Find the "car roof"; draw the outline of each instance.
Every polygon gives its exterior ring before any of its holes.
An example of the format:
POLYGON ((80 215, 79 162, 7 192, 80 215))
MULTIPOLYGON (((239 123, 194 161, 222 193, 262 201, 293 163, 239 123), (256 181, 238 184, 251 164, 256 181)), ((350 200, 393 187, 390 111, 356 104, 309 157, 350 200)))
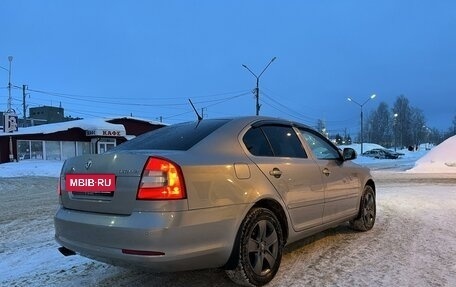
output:
POLYGON ((310 129, 315 130, 315 129, 307 125, 302 123, 281 118, 266 116, 231 116, 233 117, 214 118, 208 119, 204 119, 201 121, 220 120, 228 120, 233 122, 244 123, 245 125, 249 125, 250 124, 254 126, 257 126, 265 124, 292 125, 290 126, 302 127, 310 129))
MULTIPOLYGON (((232 135, 238 135, 241 130, 250 126, 254 127, 266 124, 283 125, 290 126, 303 127, 315 130, 303 124, 279 118, 260 116, 241 116, 237 117, 231 117, 206 119, 200 121, 224 120, 228 121, 222 126, 214 131, 202 140, 194 145, 191 149, 196 150, 207 150, 209 146, 212 151, 232 149, 238 142, 238 137, 232 135)), ((198 124, 195 120, 194 124, 198 124)))

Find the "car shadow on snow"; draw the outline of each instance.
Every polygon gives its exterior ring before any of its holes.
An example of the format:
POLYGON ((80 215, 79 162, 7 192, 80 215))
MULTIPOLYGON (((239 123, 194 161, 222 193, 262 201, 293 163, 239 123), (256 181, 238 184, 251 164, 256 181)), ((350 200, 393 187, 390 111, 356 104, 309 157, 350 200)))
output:
POLYGON ((100 287, 127 286, 149 287, 150 286, 230 286, 237 286, 226 276, 224 271, 220 269, 212 269, 189 271, 170 273, 157 273, 149 272, 146 270, 133 270, 120 267, 109 266, 108 269, 113 268, 112 276, 106 277, 98 281, 94 286, 100 287))
MULTIPOLYGON (((224 271, 220 269, 213 269, 190 271, 171 273, 155 273, 144 270, 135 270, 111 266, 107 266, 104 273, 113 274, 99 280, 94 286, 102 287, 113 286, 211 286, 237 286, 226 276, 224 271)), ((284 251, 281 267, 275 278, 270 284, 273 286, 280 286, 281 282, 281 278, 286 277, 289 271, 288 267, 297 263, 304 262, 306 258, 302 258, 301 254, 312 254, 322 249, 321 246, 334 247, 334 243, 350 239, 358 233, 350 228, 347 223, 346 224, 321 232, 293 243, 286 247, 284 251)))
POLYGON ((298 241, 294 242, 284 248, 284 256, 299 251, 304 248, 308 248, 309 245, 314 244, 319 244, 323 243, 327 241, 329 242, 337 240, 341 237, 348 237, 345 235, 354 235, 360 232, 356 231, 349 227, 348 223, 332 228, 328 229, 311 236, 304 238, 298 241))

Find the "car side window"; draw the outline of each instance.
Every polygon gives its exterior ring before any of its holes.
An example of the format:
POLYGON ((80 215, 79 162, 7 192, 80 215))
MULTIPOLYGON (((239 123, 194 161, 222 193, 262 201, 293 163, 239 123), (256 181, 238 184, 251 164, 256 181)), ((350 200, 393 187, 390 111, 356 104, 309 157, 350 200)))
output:
POLYGON ((243 140, 244 143, 249 152, 253 155, 258 156, 272 156, 274 155, 272 151, 271 147, 263 132, 260 128, 252 128, 244 135, 243 140))
POLYGON ((252 155, 261 156, 290 157, 301 158, 307 158, 307 155, 300 141, 292 127, 271 125, 262 125, 264 126, 251 128, 244 136, 243 141, 249 151, 252 155))
POLYGON ((270 143, 275 156, 280 157, 288 157, 303 158, 307 158, 307 155, 300 141, 292 127, 288 126, 283 126, 267 125, 261 127, 270 143))
POLYGON ((307 130, 299 129, 303 137, 312 151, 312 152, 317 159, 340 159, 340 153, 329 143, 321 136, 316 133, 313 133, 307 130))

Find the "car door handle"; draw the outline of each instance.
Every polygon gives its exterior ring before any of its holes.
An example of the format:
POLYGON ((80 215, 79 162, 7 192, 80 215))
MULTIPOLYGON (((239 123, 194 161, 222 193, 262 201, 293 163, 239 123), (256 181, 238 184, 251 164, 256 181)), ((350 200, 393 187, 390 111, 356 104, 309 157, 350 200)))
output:
POLYGON ((324 175, 325 174, 327 176, 329 176, 331 173, 328 168, 324 168, 322 171, 324 175))
POLYGON ((269 171, 269 174, 275 177, 276 178, 280 178, 282 174, 281 170, 277 168, 273 168, 273 170, 269 171))

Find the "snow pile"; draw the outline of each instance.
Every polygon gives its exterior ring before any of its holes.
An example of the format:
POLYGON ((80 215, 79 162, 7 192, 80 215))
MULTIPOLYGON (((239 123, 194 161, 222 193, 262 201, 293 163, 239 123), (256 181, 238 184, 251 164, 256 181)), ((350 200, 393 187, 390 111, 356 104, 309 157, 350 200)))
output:
POLYGON ((37 160, 24 160, 26 161, 15 162, 0 164, 0 177, 14 177, 35 176, 39 176, 58 177, 60 173, 63 163, 63 161, 37 160))
POLYGON ((424 173, 456 173, 456 136, 454 136, 449 138, 434 148, 425 155, 416 161, 415 166, 407 172, 424 173))

